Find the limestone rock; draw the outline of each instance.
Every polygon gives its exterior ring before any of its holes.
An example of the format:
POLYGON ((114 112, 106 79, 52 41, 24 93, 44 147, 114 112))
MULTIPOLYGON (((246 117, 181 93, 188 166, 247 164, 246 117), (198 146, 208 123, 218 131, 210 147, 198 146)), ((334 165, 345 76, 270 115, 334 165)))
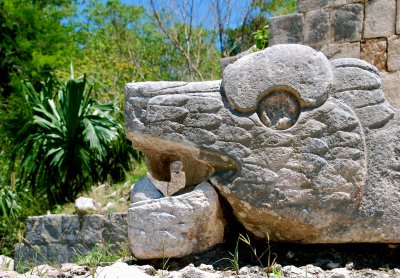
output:
POLYGON ((14 270, 14 260, 12 258, 2 255, 0 255, 0 270, 14 270))
POLYGON ((75 200, 75 204, 74 205, 76 210, 81 213, 88 213, 93 212, 97 210, 96 204, 94 199, 85 197, 80 197, 75 200))
POLYGON ((391 105, 399 109, 400 109, 400 93, 398 88, 398 84, 400 84, 400 71, 396 71, 394 72, 382 72, 381 74, 383 82, 385 97, 391 105))
POLYGON ((322 45, 321 52, 329 59, 350 58, 355 58, 359 59, 360 57, 360 44, 359 42, 356 42, 352 43, 347 43, 331 44, 327 44, 323 46, 322 45))
MULTIPOLYGON (((400 111, 394 108, 386 101, 379 73, 375 67, 362 60, 346 58, 330 61, 321 53, 303 45, 278 45, 244 56, 224 69, 222 81, 184 83, 180 82, 159 82, 131 83, 126 85, 126 134, 136 148, 145 153, 150 173, 158 179, 167 181, 170 176, 170 162, 182 161, 187 186, 209 180, 231 207, 237 220, 256 236, 273 240, 309 243, 378 242, 400 242, 400 212, 397 207, 400 200, 400 111)), ((175 222, 154 222, 154 230, 164 231, 174 227, 175 222)), ((130 221, 135 224, 133 211, 140 206, 131 208, 130 221)), ((164 215, 169 217, 170 207, 164 215)), ((151 215, 144 212, 137 215, 151 215)), ((144 219, 149 224, 151 219, 144 219)), ((138 228, 136 238, 140 235, 138 228)))
POLYGON ((59 274, 60 276, 60 271, 56 268, 46 264, 42 265, 40 265, 33 268, 31 270, 24 274, 26 276, 34 276, 52 278, 58 278, 59 274))
POLYGON ((143 272, 139 269, 138 268, 133 266, 129 266, 125 263, 117 262, 112 265, 104 267, 98 267, 94 276, 94 277, 99 278, 107 278, 112 277, 125 278, 129 278, 133 277, 138 278, 148 278, 153 277, 143 272))
MULTIPOLYGON (((12 270, 4 270, 4 271, 0 269, 0 277, 3 278, 19 278, 23 275, 21 275, 17 272, 12 270)), ((24 275, 23 277, 25 277, 24 275)))
POLYGON ((207 272, 199 269, 193 266, 194 265, 190 265, 186 267, 179 271, 175 271, 168 273, 167 278, 214 278, 218 278, 222 276, 216 274, 207 272))
POLYGON ((388 71, 395 71, 400 70, 400 36, 390 36, 388 40, 388 56, 387 63, 388 71))
POLYGON ((361 37, 364 15, 364 6, 360 4, 350 4, 334 8, 333 36, 334 42, 341 42, 345 41, 349 42, 356 41, 360 41, 361 37))
POLYGON ((361 44, 361 54, 360 58, 375 66, 378 70, 382 71, 386 71, 387 65, 386 67, 387 59, 387 43, 386 39, 370 39, 372 40, 367 40, 361 44))
POLYGON ((304 32, 304 40, 305 44, 312 45, 320 45, 328 42, 330 34, 330 15, 329 11, 323 10, 315 10, 307 12, 305 15, 304 32))
POLYGON ((287 43, 296 43, 303 44, 303 36, 304 20, 303 15, 299 14, 292 14, 288 15, 276 17, 272 17, 269 24, 269 40, 268 45, 271 46, 278 44, 287 43))
POLYGON ((181 257, 193 253, 204 251, 217 244, 222 242, 224 233, 224 222, 217 194, 211 185, 204 182, 199 185, 191 192, 177 196, 166 197, 132 204, 128 212, 128 230, 129 244, 131 251, 136 258, 143 259, 181 257))
POLYGON ((146 175, 146 176, 140 179, 132 186, 131 191, 131 198, 130 196, 131 203, 134 203, 147 200, 157 199, 163 197, 163 195, 159 192, 155 186, 153 181, 151 175, 146 175))
POLYGON ((364 38, 371 38, 386 37, 395 34, 396 20, 396 0, 373 0, 365 2, 365 7, 364 38))

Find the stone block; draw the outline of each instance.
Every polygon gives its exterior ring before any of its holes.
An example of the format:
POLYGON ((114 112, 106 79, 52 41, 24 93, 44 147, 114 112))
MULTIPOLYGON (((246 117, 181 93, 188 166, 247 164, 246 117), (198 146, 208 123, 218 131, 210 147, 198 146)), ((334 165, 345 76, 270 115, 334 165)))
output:
POLYGON ((314 11, 310 11, 305 14, 304 33, 304 40, 305 44, 312 45, 319 45, 327 43, 329 39, 330 35, 330 12, 325 10, 316 10, 314 11))
POLYGON ((395 35, 388 38, 388 50, 387 65, 388 71, 393 71, 400 70, 400 36, 395 35))
POLYGON ((128 230, 126 218, 126 214, 125 213, 122 213, 118 214, 113 214, 104 218, 104 227, 102 236, 105 242, 109 244, 122 244, 128 245, 128 237, 127 232, 128 230))
POLYGON ((69 250, 69 249, 66 245, 60 244, 49 244, 47 247, 47 259, 48 261, 61 264, 62 263, 70 261, 70 256, 71 258, 70 252, 73 250, 69 250))
POLYGON ((42 237, 43 231, 43 218, 41 217, 36 216, 32 217, 28 217, 27 222, 26 233, 25 237, 27 241, 31 244, 42 244, 43 240, 43 235, 42 237))
POLYGON ((357 41, 361 40, 361 36, 364 16, 364 6, 360 4, 348 4, 350 5, 345 5, 335 8, 333 12, 333 38, 335 42, 352 41, 357 41))
POLYGON ((316 9, 321 8, 328 6, 331 1, 332 0, 298 0, 297 3, 297 8, 299 12, 303 12, 316 9))
POLYGON ((380 38, 382 39, 371 39, 361 43, 361 53, 360 58, 365 61, 373 65, 380 71, 386 71, 387 65, 386 67, 387 59, 387 42, 385 38, 380 38))
POLYGON ((400 109, 400 93, 399 89, 400 79, 400 71, 395 71, 397 72, 381 72, 381 75, 383 82, 384 93, 386 98, 391 105, 396 108, 400 109))
POLYGON ((79 217, 81 216, 73 215, 63 215, 62 217, 61 232, 62 236, 61 237, 61 241, 67 245, 71 246, 72 245, 76 244, 78 241, 78 237, 80 228, 79 225, 79 217))
POLYGON ((147 259, 173 257, 182 257, 191 254, 207 250, 223 241, 225 221, 222 214, 222 210, 219 202, 218 195, 213 187, 208 182, 203 182, 196 187, 193 191, 180 195, 133 203, 129 209, 127 221, 129 226, 128 231, 130 250, 136 258, 143 259, 147 259))
POLYGON ((81 232, 80 230, 79 240, 82 244, 89 247, 93 247, 96 243, 100 243, 103 242, 102 234, 103 224, 104 221, 103 216, 99 215, 83 215, 81 220, 79 221, 82 221, 81 232))
POLYGON ((30 246, 22 244, 16 244, 14 250, 14 256, 16 264, 16 269, 24 271, 27 271, 32 264, 36 265, 40 265, 46 263, 47 263, 47 246, 41 245, 30 245, 30 246))
POLYGON ((364 38, 370 38, 387 37, 395 34, 396 18, 396 0, 371 0, 365 2, 365 11, 364 34, 364 38))
POLYGON ((352 43, 348 43, 330 44, 323 45, 320 51, 326 55, 328 59, 349 58, 355 58, 359 59, 360 57, 360 42, 356 42, 352 43))
POLYGON ((364 0, 298 0, 297 3, 297 9, 299 12, 303 12, 327 7, 332 7, 341 6, 346 4, 357 3, 362 3, 366 1, 364 0))
POLYGON ((303 44, 303 32, 304 20, 302 14, 292 14, 290 15, 280 16, 271 18, 269 25, 269 46, 286 43, 303 44))
POLYGON ((400 0, 397 0, 397 6, 396 21, 396 34, 400 34, 400 0))
POLYGON ((45 217, 43 217, 43 232, 42 236, 44 241, 47 243, 56 243, 60 242, 61 238, 61 231, 62 215, 48 215, 45 217))

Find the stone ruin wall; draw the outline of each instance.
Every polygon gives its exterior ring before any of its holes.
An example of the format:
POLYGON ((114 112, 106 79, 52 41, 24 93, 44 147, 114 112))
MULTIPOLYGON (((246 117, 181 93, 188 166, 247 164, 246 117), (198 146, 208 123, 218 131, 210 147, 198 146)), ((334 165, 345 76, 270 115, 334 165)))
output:
POLYGON ((14 257, 18 265, 26 270, 35 265, 50 263, 54 263, 59 264, 67 262, 74 262, 77 256, 89 253, 92 248, 99 244, 107 247, 118 252, 122 252, 122 249, 128 246, 127 233, 126 213, 112 213, 114 214, 102 215, 48 215, 28 217, 25 237, 24 242, 15 246, 15 250, 14 257))
POLYGON ((397 88, 400 83, 400 0, 297 0, 298 13, 272 18, 269 25, 270 35, 269 46, 286 43, 304 44, 322 52, 330 59, 343 58, 356 58, 364 60, 375 66, 380 72, 384 86, 385 96, 394 107, 400 108, 400 93, 397 88))

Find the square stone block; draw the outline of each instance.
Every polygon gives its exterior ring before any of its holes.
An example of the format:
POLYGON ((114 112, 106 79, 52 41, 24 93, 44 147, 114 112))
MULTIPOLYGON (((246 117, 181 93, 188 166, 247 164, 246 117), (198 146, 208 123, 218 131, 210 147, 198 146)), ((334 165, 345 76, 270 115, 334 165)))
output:
POLYGON ((399 89, 400 79, 400 71, 395 71, 397 72, 382 72, 380 73, 382 78, 385 97, 392 106, 396 108, 400 109, 400 93, 399 89))
POLYGON ((304 20, 302 14, 292 14, 288 15, 276 17, 272 17, 269 26, 269 46, 286 43, 303 44, 303 32, 304 20))
POLYGON ((69 248, 67 246, 60 244, 49 244, 47 247, 47 260, 54 263, 61 264, 67 262, 69 262, 71 257, 69 248))
POLYGON ((81 229, 79 236, 79 242, 85 246, 92 248, 96 243, 102 243, 103 239, 102 235, 104 222, 104 216, 100 215, 84 215, 82 216, 78 216, 80 217, 79 222, 80 220, 82 224, 81 229))
POLYGON ((388 71, 393 71, 400 70, 400 36, 395 35, 388 38, 388 58, 387 63, 388 71))
POLYGON ((304 37, 305 44, 310 45, 319 45, 327 43, 329 39, 330 35, 330 22, 329 24, 330 15, 329 11, 323 10, 313 10, 315 11, 310 11, 305 14, 304 37))
POLYGON ((364 38, 370 38, 387 37, 395 34, 396 18, 396 0, 370 0, 365 2, 365 15, 364 38))
POLYGON ((365 42, 361 43, 361 59, 366 61, 373 65, 380 71, 386 71, 387 65, 386 67, 387 59, 387 42, 385 38, 381 38, 383 39, 376 39, 366 40, 365 42))
POLYGON ((328 44, 323 46, 320 51, 326 55, 328 59, 349 58, 355 58, 360 59, 360 42, 355 42, 353 43, 346 43, 332 44, 328 44))
POLYGON ((62 215, 48 215, 44 217, 43 218, 43 239, 47 244, 52 243, 56 243, 60 242, 61 238, 61 225, 62 215))
POLYGON ((400 34, 400 0, 397 0, 397 9, 396 24, 396 34, 400 34))
POLYGON ((362 29, 364 16, 364 6, 360 4, 348 4, 350 5, 345 5, 335 8, 333 12, 333 37, 335 42, 356 41, 361 40, 362 29))
POLYGON ((339 6, 347 4, 356 3, 363 3, 366 1, 364 0, 298 0, 297 3, 297 9, 299 12, 303 12, 327 7, 332 7, 339 6))
POLYGON ((297 3, 297 8, 299 12, 302 12, 317 9, 322 8, 328 6, 329 2, 332 2, 329 0, 298 0, 297 3))
POLYGON ((39 216, 35 216, 33 217, 28 217, 27 222, 26 233, 25 237, 28 242, 33 245, 37 244, 39 245, 43 244, 43 229, 44 231, 43 224, 43 218, 39 216))
POLYGON ((75 215, 63 215, 62 218, 61 232, 62 236, 61 237, 61 241, 67 245, 71 246, 77 243, 79 238, 79 229, 80 231, 79 223, 79 216, 75 215))

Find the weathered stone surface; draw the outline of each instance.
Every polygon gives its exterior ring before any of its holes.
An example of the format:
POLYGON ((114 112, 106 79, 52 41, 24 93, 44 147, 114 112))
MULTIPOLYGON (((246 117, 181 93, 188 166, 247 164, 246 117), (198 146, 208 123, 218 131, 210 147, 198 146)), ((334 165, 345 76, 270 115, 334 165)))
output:
POLYGON ((288 15, 276 17, 272 17, 269 24, 269 40, 268 45, 271 46, 278 44, 291 43, 296 44, 300 43, 301 45, 303 42, 303 32, 304 20, 302 14, 292 14, 288 15))
POLYGON ((167 278, 190 278, 194 277, 199 278, 217 278, 221 277, 220 275, 204 271, 197 268, 192 265, 190 265, 186 267, 179 271, 175 271, 171 272, 168 273, 167 278))
POLYGON ((397 0, 397 6, 396 21, 396 34, 400 34, 400 0, 397 0))
POLYGON ((365 2, 365 13, 364 34, 364 38, 370 38, 387 37, 391 35, 395 34, 396 20, 396 0, 371 0, 365 2))
POLYGON ((335 42, 340 42, 357 41, 361 40, 361 36, 364 16, 364 6, 360 4, 350 4, 337 7, 333 10, 333 38, 335 42))
POLYGON ((358 3, 363 3, 366 1, 364 0, 298 0, 297 3, 297 7, 298 11, 303 12, 310 10, 313 10, 322 8, 339 6, 347 4, 358 3))
POLYGON ((395 71, 397 72, 390 73, 386 72, 382 72, 381 75, 383 80, 383 84, 385 96, 389 103, 393 106, 399 109, 400 109, 400 93, 399 89, 400 79, 400 71, 395 71))
POLYGON ((27 221, 27 228, 25 237, 27 241, 26 244, 17 244, 14 253, 14 257, 19 267, 25 268, 33 264, 54 263, 61 263, 74 261, 75 257, 79 254, 86 254, 96 243, 100 244, 109 243, 110 247, 120 244, 127 244, 127 230, 126 213, 114 213, 106 215, 50 215, 29 217, 27 221))
POLYGON ((400 36, 395 35, 388 38, 388 44, 387 65, 388 71, 393 71, 400 70, 400 36))
POLYGON ((253 52, 257 51, 257 49, 255 45, 252 46, 252 47, 247 50, 240 53, 234 56, 221 58, 220 61, 221 71, 225 69, 228 65, 233 63, 240 58, 244 56, 253 52))
POLYGON ((327 43, 330 37, 330 12, 325 10, 314 10, 305 13, 304 34, 304 43, 308 45, 319 45, 327 43))
POLYGON ((131 204, 128 213, 128 228, 129 244, 131 251, 136 258, 145 259, 159 258, 180 257, 193 253, 204 251, 217 244, 222 242, 224 233, 224 221, 221 208, 218 199, 218 195, 210 184, 204 182, 200 184, 192 191, 188 193, 172 197, 168 197, 131 204))
MULTIPOLYGON (((392 107, 383 96, 381 79, 376 68, 364 61, 356 59, 339 59, 329 62, 325 56, 308 47, 299 45, 277 45, 259 52, 247 55, 227 67, 224 72, 222 82, 218 81, 180 85, 175 82, 126 84, 126 134, 136 147, 144 152, 148 158, 151 172, 160 177, 165 176, 172 161, 182 161, 186 176, 186 185, 192 185, 189 181, 210 181, 232 208, 234 215, 244 227, 258 237, 281 241, 293 241, 307 243, 379 242, 400 242, 400 212, 397 207, 400 200, 400 160, 399 156, 400 112, 392 107), (176 106, 189 111, 184 118, 166 119, 161 130, 148 121, 143 111, 157 99, 167 101, 165 107, 176 106), (221 120, 206 128, 180 126, 180 133, 169 127, 193 117, 199 113, 212 114, 221 120), (192 112, 186 106, 189 98, 201 98, 206 108, 211 103, 218 104, 219 109, 209 112, 192 112), (205 143, 194 139, 200 129, 212 135, 214 141, 205 143), (191 167, 201 170, 201 174, 190 172, 191 167), (140 106, 134 102, 135 97, 141 99, 140 106), (185 90, 191 86, 197 90, 185 90)), ((158 228, 163 231, 168 227, 160 224, 158 228)))
POLYGON ((80 197, 75 200, 75 204, 74 205, 76 210, 81 213, 89 213, 93 212, 97 210, 96 205, 94 199, 85 197, 80 197))
POLYGON ((360 57, 360 42, 355 42, 353 43, 347 43, 331 44, 327 44, 323 46, 322 45, 321 52, 329 59, 350 58, 355 58, 359 59, 360 57))
POLYGON ((260 51, 246 56, 226 68, 223 74, 223 82, 222 86, 227 93, 227 97, 231 105, 240 112, 255 112, 259 101, 262 97, 260 91, 265 95, 275 88, 281 86, 291 88, 293 94, 297 94, 300 99, 300 107, 309 107, 323 103, 327 98, 329 93, 332 88, 333 78, 329 62, 324 55, 308 47, 293 45, 278 45, 267 49, 267 51, 260 51), (299 55, 305 58, 303 60, 295 58, 299 55), (279 54, 285 51, 285 55, 279 54), (300 95, 296 92, 302 92, 300 95))
POLYGON ((297 7, 298 11, 302 12, 315 9, 322 8, 328 6, 330 1, 332 0, 298 0, 297 3, 297 7))
POLYGON ((109 266, 103 267, 97 267, 96 270, 95 277, 98 278, 108 278, 112 277, 125 278, 129 278, 133 277, 138 278, 148 278, 153 277, 141 271, 141 270, 134 266, 130 266, 125 263, 119 262, 118 262, 109 266))
POLYGON ((386 67, 387 59, 387 43, 386 39, 382 38, 384 39, 374 39, 366 40, 365 42, 361 43, 361 53, 360 58, 365 61, 375 66, 378 70, 382 71, 386 71, 387 65, 386 67))
POLYGON ((58 278, 60 271, 54 267, 51 266, 47 264, 43 264, 43 265, 36 266, 26 273, 25 272, 25 276, 29 277, 30 276, 35 276, 42 277, 44 276, 48 278, 58 278))
POLYGON ((3 255, 0 255, 0 270, 14 270, 14 261, 13 259, 3 255))
POLYGON ((131 198, 130 196, 131 203, 134 203, 147 200, 157 199, 163 197, 162 193, 158 191, 153 182, 150 175, 146 175, 146 176, 140 179, 132 186, 131 193, 131 198))

